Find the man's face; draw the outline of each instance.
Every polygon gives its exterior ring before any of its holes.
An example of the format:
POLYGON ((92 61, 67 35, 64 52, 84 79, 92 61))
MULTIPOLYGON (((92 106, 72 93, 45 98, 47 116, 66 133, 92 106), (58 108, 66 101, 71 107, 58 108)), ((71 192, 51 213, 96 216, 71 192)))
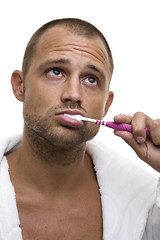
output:
POLYGON ((95 136, 99 128, 100 127, 92 123, 82 122, 70 119, 62 114, 64 113, 73 114, 80 114, 88 117, 101 119, 104 115, 106 111, 106 103, 109 95, 108 91, 110 74, 109 69, 108 56, 104 44, 100 38, 89 39, 83 36, 80 36, 69 31, 62 27, 55 27, 48 30, 40 39, 35 52, 31 60, 29 69, 25 79, 24 113, 25 125, 31 129, 37 134, 45 139, 52 144, 63 145, 76 145, 91 139, 95 136))

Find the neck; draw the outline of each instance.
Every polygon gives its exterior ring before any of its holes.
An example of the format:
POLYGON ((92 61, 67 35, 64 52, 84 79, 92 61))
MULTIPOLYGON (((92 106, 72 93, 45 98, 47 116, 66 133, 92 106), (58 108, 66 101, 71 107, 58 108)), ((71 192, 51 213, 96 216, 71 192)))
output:
POLYGON ((40 163, 48 165, 50 167, 57 167, 61 168, 66 167, 83 160, 86 148, 86 143, 84 143, 74 146, 68 146, 67 143, 62 145, 57 145, 53 144, 41 137, 36 134, 32 131, 27 131, 27 134, 24 130, 23 145, 23 146, 28 147, 27 151, 29 150, 30 154, 34 159, 40 163))
POLYGON ((81 144, 75 147, 55 146, 49 143, 45 140, 38 136, 33 133, 29 133, 24 131, 24 133, 21 147, 17 151, 13 152, 13 156, 16 160, 16 166, 14 170, 16 173, 17 182, 22 183, 23 189, 25 185, 36 189, 41 192, 58 192, 63 191, 67 192, 72 189, 75 189, 83 183, 81 182, 85 182, 88 176, 93 176, 93 169, 92 162, 89 156, 86 152, 86 143, 81 144))

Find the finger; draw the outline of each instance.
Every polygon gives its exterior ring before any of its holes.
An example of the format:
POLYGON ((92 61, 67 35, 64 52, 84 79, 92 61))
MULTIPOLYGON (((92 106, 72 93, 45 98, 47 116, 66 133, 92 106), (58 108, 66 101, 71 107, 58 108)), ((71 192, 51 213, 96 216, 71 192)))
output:
POLYGON ((137 142, 134 137, 132 133, 123 131, 116 130, 114 131, 115 135, 120 137, 135 150, 138 155, 139 153, 139 151, 138 151, 141 144, 137 143, 137 142))
POLYGON ((135 138, 138 143, 144 143, 146 140, 146 133, 145 129, 147 125, 148 126, 152 120, 152 119, 148 117, 148 116, 143 113, 139 112, 138 112, 136 113, 135 113, 132 119, 132 124, 133 134, 135 138))
POLYGON ((144 160, 144 159, 147 160, 146 153, 146 145, 145 143, 141 144, 138 143, 134 137, 132 133, 128 132, 121 131, 115 130, 114 132, 116 136, 118 136, 122 138, 126 143, 132 147, 132 148, 141 159, 144 160))
POLYGON ((133 116, 122 114, 120 114, 114 117, 114 121, 117 123, 131 123, 132 117, 133 116))
POLYGON ((159 146, 160 144, 160 119, 155 119, 157 120, 152 120, 148 122, 148 125, 152 141, 155 145, 159 146))
POLYGON ((132 133, 125 131, 118 130, 114 130, 114 134, 119 137, 120 137, 124 140, 130 140, 128 141, 133 140, 133 138, 134 138, 132 133))

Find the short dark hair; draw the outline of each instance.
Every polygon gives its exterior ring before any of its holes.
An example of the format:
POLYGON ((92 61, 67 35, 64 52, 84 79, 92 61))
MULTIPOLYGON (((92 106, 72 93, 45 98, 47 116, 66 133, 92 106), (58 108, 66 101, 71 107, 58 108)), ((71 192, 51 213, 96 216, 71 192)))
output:
POLYGON ((110 70, 112 76, 114 66, 113 61, 112 54, 109 45, 107 41, 101 32, 94 26, 88 22, 80 19, 74 18, 63 18, 61 19, 57 19, 49 22, 45 24, 36 31, 31 38, 28 43, 26 48, 23 60, 22 67, 22 71, 25 77, 26 73, 27 74, 29 67, 30 61, 32 57, 34 52, 35 52, 36 46, 41 36, 49 29, 57 25, 66 27, 68 29, 79 35, 85 36, 89 38, 100 37, 103 42, 104 42, 109 58, 110 70))

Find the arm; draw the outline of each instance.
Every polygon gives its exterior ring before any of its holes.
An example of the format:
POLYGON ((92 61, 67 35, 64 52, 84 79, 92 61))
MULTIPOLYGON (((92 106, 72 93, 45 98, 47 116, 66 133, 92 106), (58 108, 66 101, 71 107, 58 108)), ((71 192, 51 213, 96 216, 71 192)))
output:
MULTIPOLYGON (((140 113, 136 113, 133 117, 126 115, 119 115, 114 118, 115 122, 120 123, 132 123, 133 133, 126 132, 120 131, 115 130, 115 134, 125 140, 125 142, 131 146, 140 158, 148 164, 157 171, 160 172, 160 119, 154 120, 150 118, 146 115, 142 113, 138 112, 140 113), (146 138, 145 127, 148 126, 151 136, 151 138, 146 138)), ((160 236, 160 181, 157 188, 157 196, 156 203, 150 211, 149 214, 147 222, 146 227, 142 240, 159 240, 160 236)))

